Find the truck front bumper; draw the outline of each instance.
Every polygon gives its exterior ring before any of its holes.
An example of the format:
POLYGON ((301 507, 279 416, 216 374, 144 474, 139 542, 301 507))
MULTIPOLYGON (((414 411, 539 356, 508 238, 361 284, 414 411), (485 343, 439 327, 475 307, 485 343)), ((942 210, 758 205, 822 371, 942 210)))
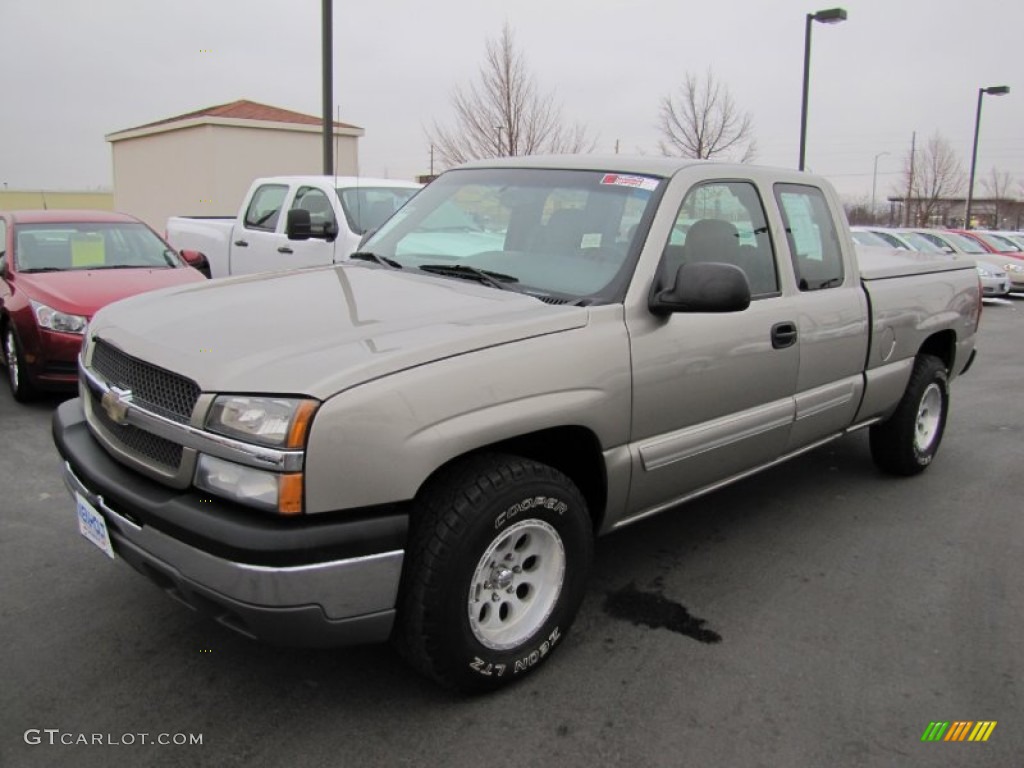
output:
POLYGON ((73 498, 80 494, 104 519, 115 554, 178 600, 245 635, 279 645, 327 647, 385 640, 391 632, 404 553, 407 515, 389 510, 355 518, 317 515, 314 519, 282 520, 214 500, 193 491, 174 490, 142 477, 113 460, 89 433, 80 399, 63 402, 52 419, 54 441, 64 461, 64 480, 73 498))

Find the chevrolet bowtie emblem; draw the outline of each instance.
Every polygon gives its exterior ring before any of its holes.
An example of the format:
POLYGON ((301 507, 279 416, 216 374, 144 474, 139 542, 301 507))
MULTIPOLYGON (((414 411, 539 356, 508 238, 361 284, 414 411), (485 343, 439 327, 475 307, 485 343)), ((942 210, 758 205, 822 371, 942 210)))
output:
POLYGON ((127 423, 127 416, 132 400, 132 394, 131 390, 112 387, 102 396, 101 405, 109 418, 114 422, 118 424, 123 424, 127 423))

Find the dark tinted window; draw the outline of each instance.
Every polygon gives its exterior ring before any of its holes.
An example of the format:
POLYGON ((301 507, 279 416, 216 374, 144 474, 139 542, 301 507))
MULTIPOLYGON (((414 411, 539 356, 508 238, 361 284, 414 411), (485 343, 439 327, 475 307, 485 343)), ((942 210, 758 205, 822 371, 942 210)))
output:
POLYGON ((281 185, 263 185, 257 189, 248 207, 243 223, 246 228, 268 231, 275 231, 285 196, 287 192, 287 186, 281 185))
POLYGON ((817 290, 841 286, 844 274, 840 243, 833 219, 824 195, 821 190, 815 187, 791 184, 776 184, 775 195, 781 211, 788 243, 799 288, 803 291, 817 290))

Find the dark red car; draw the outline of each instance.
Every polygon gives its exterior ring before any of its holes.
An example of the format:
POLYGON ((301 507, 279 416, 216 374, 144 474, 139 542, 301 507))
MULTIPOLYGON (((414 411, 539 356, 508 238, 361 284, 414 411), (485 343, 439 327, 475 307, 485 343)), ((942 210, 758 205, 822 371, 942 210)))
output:
POLYGON ((77 358, 88 322, 96 311, 114 301, 155 289, 203 281, 205 277, 189 265, 145 224, 129 215, 99 211, 19 211, 0 214, 0 346, 12 392, 17 400, 26 400, 37 389, 73 389, 77 381, 77 358))

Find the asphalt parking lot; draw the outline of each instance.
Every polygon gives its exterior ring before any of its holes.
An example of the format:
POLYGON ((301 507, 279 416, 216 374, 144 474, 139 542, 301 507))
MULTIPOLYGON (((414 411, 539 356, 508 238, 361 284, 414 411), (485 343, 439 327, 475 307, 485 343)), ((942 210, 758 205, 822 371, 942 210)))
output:
POLYGON ((1024 517, 1020 498, 1024 445, 1024 299, 985 304, 977 364, 953 389, 953 409, 939 457, 924 476, 907 480, 887 479, 873 468, 863 432, 599 541, 594 576, 580 616, 557 656, 536 674, 497 694, 467 699, 441 690, 412 673, 387 647, 300 652, 258 645, 187 611, 122 564, 112 562, 80 536, 49 436, 49 419, 57 399, 21 406, 0 389, 0 765, 151 766, 548 766, 1011 766, 1024 754, 1024 517), (920 742, 931 721, 997 721, 987 743, 920 742), (162 734, 202 739, 202 744, 152 744, 162 734), (655 627, 633 622, 637 605, 655 627))

